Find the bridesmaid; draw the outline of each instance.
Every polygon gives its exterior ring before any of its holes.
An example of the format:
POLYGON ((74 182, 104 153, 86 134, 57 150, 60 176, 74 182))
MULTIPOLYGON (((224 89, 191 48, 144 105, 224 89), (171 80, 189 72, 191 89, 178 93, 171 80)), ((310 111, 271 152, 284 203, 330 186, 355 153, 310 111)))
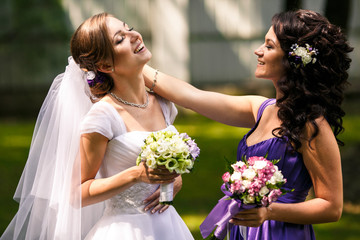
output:
POLYGON ((315 239, 312 224, 338 221, 341 217, 343 204, 343 193, 340 152, 338 146, 343 144, 338 138, 339 133, 343 131, 342 118, 345 114, 341 107, 351 59, 347 56, 352 50, 340 28, 332 24, 320 14, 309 10, 299 10, 277 14, 273 17, 271 26, 265 37, 265 41, 255 52, 258 64, 255 73, 255 77, 271 80, 276 91, 276 99, 270 99, 260 96, 231 96, 218 93, 200 90, 184 82, 160 72, 155 83, 152 79, 155 70, 147 66, 144 71, 148 87, 152 87, 156 93, 183 107, 188 108, 216 121, 238 127, 252 128, 239 143, 237 156, 239 161, 244 156, 264 156, 267 152, 269 159, 282 159, 277 165, 287 180, 285 187, 296 190, 285 195, 267 207, 256 208, 239 212, 229 221, 233 226, 231 230, 231 239, 244 239, 243 235, 250 239, 315 239), (313 186, 315 195, 312 199, 305 201, 308 191, 313 186), (239 226, 246 226, 245 233, 241 234, 239 226))

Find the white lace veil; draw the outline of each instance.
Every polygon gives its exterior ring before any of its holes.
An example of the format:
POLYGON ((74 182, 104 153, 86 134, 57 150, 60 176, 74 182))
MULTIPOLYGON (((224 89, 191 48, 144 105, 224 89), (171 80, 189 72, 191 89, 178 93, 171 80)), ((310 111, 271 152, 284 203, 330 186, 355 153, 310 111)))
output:
POLYGON ((70 56, 69 63, 65 71, 54 79, 47 96, 41 108, 35 127, 28 158, 14 197, 19 203, 19 210, 2 236, 0 240, 17 239, 42 239, 46 240, 55 239, 65 240, 70 239, 83 239, 89 229, 98 218, 102 208, 102 204, 93 205, 85 208, 81 208, 81 196, 80 187, 81 183, 79 147, 80 135, 80 125, 83 118, 91 107, 90 92, 86 79, 86 75, 70 56))

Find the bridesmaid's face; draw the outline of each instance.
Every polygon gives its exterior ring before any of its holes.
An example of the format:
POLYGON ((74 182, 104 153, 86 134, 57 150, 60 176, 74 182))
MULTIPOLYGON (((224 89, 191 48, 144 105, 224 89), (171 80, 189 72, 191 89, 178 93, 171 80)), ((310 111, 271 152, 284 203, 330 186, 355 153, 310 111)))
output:
POLYGON ((282 77, 285 73, 285 68, 282 62, 285 52, 281 49, 280 44, 272 27, 271 26, 265 37, 265 41, 255 52, 258 58, 258 62, 255 74, 256 77, 276 81, 282 77))
POLYGON ((115 72, 130 71, 135 68, 141 67, 145 64, 150 60, 152 56, 150 52, 145 46, 143 42, 142 36, 136 31, 129 27, 126 23, 119 20, 113 17, 107 17, 107 25, 110 39, 112 41, 115 53, 115 72))

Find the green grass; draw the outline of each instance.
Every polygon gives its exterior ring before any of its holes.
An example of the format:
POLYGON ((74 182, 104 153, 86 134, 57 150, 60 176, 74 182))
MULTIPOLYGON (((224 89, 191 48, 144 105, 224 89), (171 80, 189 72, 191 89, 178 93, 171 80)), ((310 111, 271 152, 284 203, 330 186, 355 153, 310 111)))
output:
POLYGON ((21 175, 27 157, 34 125, 34 122, 2 122, 0 124, 0 193, 1 191, 0 200, 0 233, 2 233, 16 212, 18 205, 12 198, 21 175))
MULTIPOLYGON (((219 189, 221 182, 221 178, 222 174, 225 170, 225 163, 224 158, 233 159, 236 157, 236 151, 238 142, 249 129, 241 129, 228 126, 214 122, 196 114, 181 114, 176 121, 175 125, 180 132, 187 132, 191 137, 195 139, 201 149, 199 160, 195 165, 195 169, 192 173, 183 175, 183 187, 179 194, 175 197, 174 205, 192 232, 195 239, 202 239, 199 230, 199 226, 206 216, 222 195, 219 189)), ((0 233, 2 233, 16 212, 18 205, 12 198, 25 163, 28 151, 30 145, 34 122, 18 122, 0 121, 0 189, 1 193, 0 198, 0 233)), ((344 212, 343 216, 339 222, 335 223, 314 225, 316 235, 317 239, 323 240, 342 239, 358 239, 360 235, 360 214, 348 212, 344 212)), ((348 144, 358 144, 360 141, 360 130, 357 126, 360 121, 360 116, 347 116, 344 120, 345 129, 349 129, 340 138, 348 144)))
POLYGON ((344 117, 344 121, 343 125, 345 129, 344 133, 340 135, 340 139, 344 141, 347 144, 345 145, 355 144, 359 144, 360 142, 360 130, 359 126, 360 120, 360 116, 358 115, 347 115, 344 117))

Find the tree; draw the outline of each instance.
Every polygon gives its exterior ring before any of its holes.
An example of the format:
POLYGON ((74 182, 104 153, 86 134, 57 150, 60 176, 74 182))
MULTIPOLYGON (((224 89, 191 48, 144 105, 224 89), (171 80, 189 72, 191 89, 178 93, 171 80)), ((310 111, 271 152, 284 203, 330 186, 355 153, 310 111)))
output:
POLYGON ((350 0, 344 0, 340 1, 334 0, 327 0, 326 2, 325 11, 325 15, 331 23, 341 27, 345 33, 347 32, 348 28, 348 24, 350 5, 350 0))
POLYGON ((302 6, 302 0, 286 0, 285 3, 285 11, 296 10, 301 8, 302 6))

